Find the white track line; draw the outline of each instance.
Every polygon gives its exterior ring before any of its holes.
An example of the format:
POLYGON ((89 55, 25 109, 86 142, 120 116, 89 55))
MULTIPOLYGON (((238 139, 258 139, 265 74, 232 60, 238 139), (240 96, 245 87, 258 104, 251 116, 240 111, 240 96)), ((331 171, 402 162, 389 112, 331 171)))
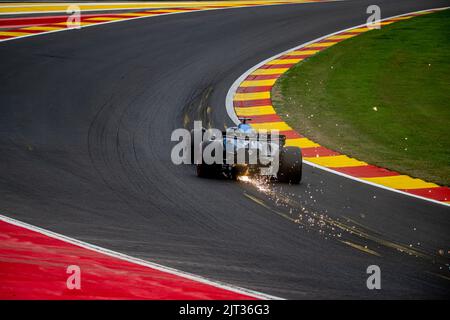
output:
MULTIPOLYGON (((144 1, 142 2, 69 2, 65 3, 61 2, 52 2, 32 3, 26 4, 26 3, 6 5, 0 5, 0 8, 13 8, 36 7, 45 7, 49 6, 60 7, 67 7, 71 5, 86 6, 109 6, 122 5, 126 7, 117 9, 112 8, 112 10, 122 10, 129 9, 136 10, 159 9, 165 8, 169 9, 199 5, 202 6, 213 6, 220 5, 223 3, 227 4, 227 2, 219 1, 205 1, 204 3, 197 1, 163 1, 159 2, 151 1, 144 1), (167 5, 170 7, 165 7, 167 5)), ((4 14, 12 15, 15 14, 27 14, 30 12, 9 12, 4 14)), ((273 2, 273 4, 285 4, 282 0, 268 1, 266 2, 273 2)), ((237 0, 232 2, 240 2, 240 6, 249 2, 237 0)), ((65 12, 65 9, 60 11, 49 11, 52 12, 65 12)), ((89 9, 85 11, 92 11, 98 9, 89 9)), ((300 4, 305 2, 296 2, 300 4)), ((36 11, 40 13, 45 11, 36 11)), ((109 11, 109 8, 105 9, 109 11)), ((104 8, 99 10, 105 10, 104 8)))
MULTIPOLYGON (((4 42, 24 38, 38 36, 46 34, 67 31, 75 31, 86 28, 91 27, 113 23, 117 23, 135 20, 142 19, 151 18, 155 18, 161 16, 180 14, 185 14, 199 12, 207 11, 241 9, 257 7, 285 5, 296 5, 324 3, 330 2, 347 1, 345 0, 330 0, 322 2, 309 2, 299 3, 277 4, 279 3, 271 4, 256 5, 246 6, 242 6, 219 8, 206 8, 197 10, 181 12, 175 12, 169 13, 159 14, 155 16, 146 16, 130 18, 126 18, 119 20, 100 22, 82 26, 78 29, 72 28, 66 28, 58 30, 48 31, 21 36, 18 36, 10 38, 5 39, 1 39, 0 42, 4 42)), ((136 9, 137 11, 131 13, 139 13, 140 10, 149 10, 147 9, 136 9)), ((164 8, 156 8, 150 10, 164 10, 164 8)), ((51 12, 39 12, 42 13, 53 13, 51 12)), ((186 8, 190 8, 187 5, 186 8)), ((183 10, 183 7, 179 8, 183 10)), ((87 11, 91 12, 92 10, 87 11)))
POLYGON ((175 269, 127 255, 114 251, 91 244, 66 236, 22 222, 12 218, 0 214, 0 220, 7 223, 33 231, 58 240, 89 250, 122 260, 178 276, 215 287, 251 297, 267 300, 284 300, 281 298, 256 291, 235 286, 212 280, 175 269))
MULTIPOLYGON (((230 88, 227 94, 225 104, 228 115, 235 124, 239 124, 240 122, 235 112, 233 102, 233 98, 239 86, 252 72, 269 62, 294 50, 297 50, 311 44, 340 33, 356 28, 366 26, 366 24, 361 24, 359 25, 337 31, 315 39, 284 51, 269 58, 261 62, 249 69, 237 79, 235 81, 230 88)), ((339 172, 333 170, 323 166, 304 160, 302 162, 308 165, 334 174, 366 184, 383 189, 398 193, 430 202, 450 207, 450 203, 443 202, 416 195, 399 190, 374 183, 339 172)), ((444 10, 450 8, 450 7, 439 7, 441 8, 436 8, 417 11, 407 13, 388 17, 380 20, 383 21, 398 17, 404 16, 416 13, 426 12, 432 10, 444 10)))
MULTIPOLYGON (((0 220, 47 236, 62 241, 93 251, 126 261, 182 277, 226 290, 260 299, 282 300, 282 298, 243 288, 208 279, 172 268, 164 266, 137 258, 104 248, 47 230, 20 221, 0 214, 0 220)), ((250 69, 235 81, 227 94, 226 101, 227 112, 232 121, 238 125, 239 121, 234 111, 233 102, 233 97, 240 83, 252 72, 264 64, 288 52, 305 46, 309 44, 338 33, 365 25, 363 24, 358 26, 345 29, 316 39, 285 51, 270 58, 263 61, 250 69)), ((304 163, 338 175, 364 183, 385 189, 439 204, 450 205, 441 202, 410 194, 394 189, 382 186, 344 174, 336 172, 327 168, 305 161, 304 163)), ((68 29, 59 30, 1 40, 3 41, 63 31, 68 29)), ((153 15, 148 17, 139 17, 121 20, 95 24, 96 25, 134 20, 144 18, 154 17, 153 15)), ((429 9, 390 17, 381 21, 414 13, 428 11, 429 9)), ((231 7, 227 8, 207 9, 210 10, 220 10, 227 9, 250 8, 248 7, 231 7)), ((283 4, 272 4, 266 5, 249 6, 251 7, 270 6, 283 4)), ((162 15, 185 13, 191 13, 189 12, 182 12, 163 14, 162 15)), ((82 28, 90 27, 95 25, 82 26, 82 28)), ((319 2, 305 2, 308 3, 321 3, 319 2)), ((445 7, 440 9, 446 9, 450 7, 445 7)), ((204 11, 204 10, 193 11, 193 12, 204 11)))
MULTIPOLYGON (((6 216, 0 214, 0 220, 8 223, 34 231, 59 240, 76 245, 80 247, 133 263, 137 264, 158 270, 203 283, 216 287, 260 299, 271 300, 283 300, 282 298, 251 290, 211 280, 175 269, 167 267, 140 259, 136 258, 117 252, 91 244, 31 225, 6 216)), ((267 4, 261 5, 237 7, 217 8, 192 11, 170 13, 157 15, 159 16, 213 10, 239 9, 246 8, 279 5, 291 5, 289 4, 267 4)), ((64 31, 72 31, 72 29, 63 29, 53 31, 45 32, 1 40, 0 42, 52 33, 64 31)), ((156 16, 145 16, 101 23, 80 27, 82 28, 119 22, 155 17, 156 16)), ((324 3, 324 2, 306 2, 304 3, 290 3, 293 4, 324 3)), ((344 0, 331 0, 326 2, 343 1, 344 0)))

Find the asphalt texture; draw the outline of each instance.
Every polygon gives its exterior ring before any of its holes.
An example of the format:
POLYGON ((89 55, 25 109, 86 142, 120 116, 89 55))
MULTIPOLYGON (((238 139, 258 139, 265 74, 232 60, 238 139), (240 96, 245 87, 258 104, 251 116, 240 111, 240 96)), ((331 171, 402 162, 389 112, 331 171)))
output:
POLYGON ((430 8, 448 6, 450 1, 378 1, 371 0, 245 8, 160 16, 20 39, 0 43, 0 212, 5 215, 97 245, 206 277, 288 299, 345 298, 391 299, 448 298, 450 291, 449 279, 450 209, 446 207, 356 182, 305 165, 302 185, 295 186, 272 184, 262 190, 251 184, 218 179, 197 179, 193 166, 172 164, 170 154, 174 143, 169 140, 173 129, 188 126, 195 119, 218 128, 232 125, 225 110, 225 96, 233 81, 255 64, 279 52, 324 35, 365 22, 367 5, 378 4, 384 17, 430 8), (381 268, 382 290, 367 290, 366 267, 377 264, 381 268))

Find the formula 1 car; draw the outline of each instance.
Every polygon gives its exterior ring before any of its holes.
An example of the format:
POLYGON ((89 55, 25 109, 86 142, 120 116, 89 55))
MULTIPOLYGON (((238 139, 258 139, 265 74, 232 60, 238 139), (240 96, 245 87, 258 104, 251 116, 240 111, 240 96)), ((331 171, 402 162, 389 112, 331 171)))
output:
POLYGON ((202 177, 216 177, 223 176, 235 180, 240 176, 244 176, 248 175, 252 176, 267 175, 279 181, 294 184, 299 184, 302 177, 302 156, 300 147, 290 146, 285 146, 286 136, 269 133, 262 133, 253 129, 247 122, 251 120, 250 118, 240 118, 241 123, 238 126, 229 128, 219 136, 207 135, 208 130, 202 128, 201 131, 202 142, 197 145, 194 141, 195 130, 191 131, 191 158, 196 165, 197 172, 197 176, 202 177), (213 162, 206 161, 204 153, 206 149, 213 149, 212 156, 216 152, 222 152, 220 159, 213 162), (194 159, 194 154, 200 155, 200 159, 194 159), (273 166, 275 160, 277 165, 273 166), (273 170, 274 166, 277 170, 273 170))

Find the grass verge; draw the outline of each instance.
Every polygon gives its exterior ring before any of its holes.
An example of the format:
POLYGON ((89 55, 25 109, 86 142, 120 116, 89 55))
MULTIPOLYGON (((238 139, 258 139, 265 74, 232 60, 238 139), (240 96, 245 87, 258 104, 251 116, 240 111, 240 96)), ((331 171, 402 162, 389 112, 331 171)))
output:
POLYGON ((443 185, 450 185, 450 9, 385 26, 380 30, 373 30, 342 42, 319 53, 293 67, 277 81, 272 92, 274 107, 286 122, 301 133, 324 146, 366 162, 443 185))

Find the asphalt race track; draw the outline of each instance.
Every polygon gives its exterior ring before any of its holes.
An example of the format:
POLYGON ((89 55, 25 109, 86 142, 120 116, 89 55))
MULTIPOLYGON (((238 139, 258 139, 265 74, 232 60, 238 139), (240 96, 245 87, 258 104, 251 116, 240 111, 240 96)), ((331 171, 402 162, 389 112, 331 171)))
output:
POLYGON ((450 293, 449 251, 450 237, 450 211, 448 207, 384 190, 305 166, 303 182, 300 186, 276 185, 264 192, 247 183, 197 178, 193 166, 174 166, 170 159, 172 131, 198 118, 217 129, 232 125, 225 109, 225 97, 234 80, 255 64, 279 52, 324 35, 365 22, 367 18, 366 9, 369 4, 380 4, 383 17, 429 8, 449 6, 450 1, 376 1, 370 0, 244 8, 162 16, 14 40, 0 45, 0 212, 10 217, 97 245, 206 277, 288 299, 319 298, 448 298, 450 293), (381 266, 382 290, 368 290, 366 286, 366 267, 373 264, 381 266), (308 218, 306 223, 295 223, 299 213, 308 218), (349 232, 335 225, 347 226, 364 232, 349 232), (327 224, 316 223, 319 215, 326 216, 327 224))

